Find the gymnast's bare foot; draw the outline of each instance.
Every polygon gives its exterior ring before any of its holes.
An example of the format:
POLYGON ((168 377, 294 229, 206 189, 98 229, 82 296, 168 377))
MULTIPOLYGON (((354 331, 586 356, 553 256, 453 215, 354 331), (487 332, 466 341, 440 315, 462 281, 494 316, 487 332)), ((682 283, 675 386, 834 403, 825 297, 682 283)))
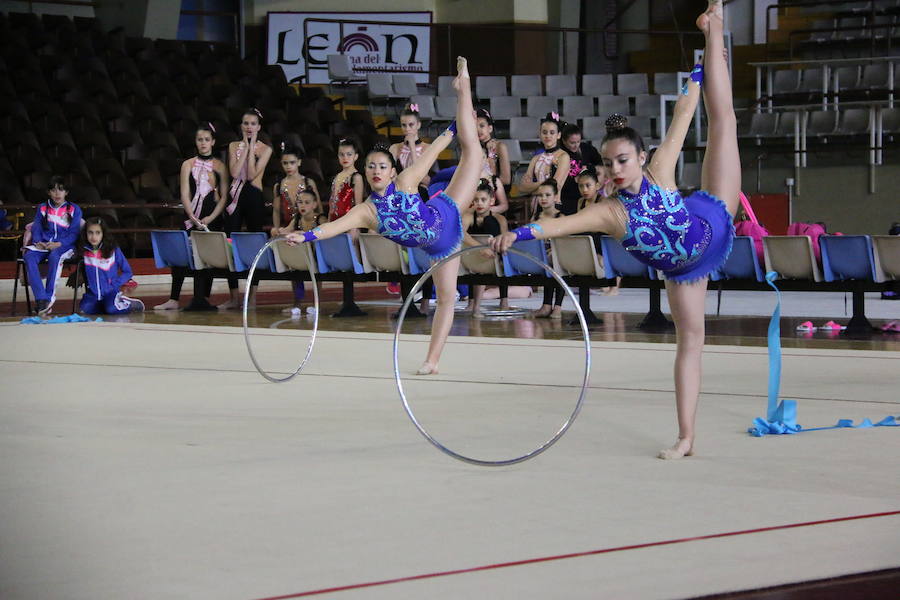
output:
POLYGON ((419 369, 416 373, 416 375, 427 375, 438 374, 438 370, 436 365, 433 365, 429 362, 425 362, 419 369))
POLYGON ((454 89, 459 90, 461 85, 468 85, 468 82, 464 83, 461 81, 464 79, 468 80, 470 77, 467 66, 467 59, 461 56, 457 58, 457 64, 458 76, 454 79, 453 84, 454 89))
POLYGON ((706 11, 697 18, 696 23, 697 27, 704 33, 708 34, 712 22, 714 21, 721 27, 723 23, 723 10, 721 0, 708 0, 708 6, 706 11))
POLYGON ((657 456, 658 458, 666 460, 677 459, 687 456, 693 456, 693 440, 686 438, 679 438, 672 447, 660 451, 657 456))

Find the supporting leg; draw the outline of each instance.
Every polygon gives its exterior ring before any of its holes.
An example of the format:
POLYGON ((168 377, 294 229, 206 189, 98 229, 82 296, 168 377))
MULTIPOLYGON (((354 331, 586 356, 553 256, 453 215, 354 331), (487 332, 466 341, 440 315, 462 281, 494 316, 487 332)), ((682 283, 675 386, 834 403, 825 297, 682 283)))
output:
POLYGON ((669 302, 676 328, 676 352, 674 371, 678 432, 678 439, 672 447, 661 451, 658 456, 664 459, 672 459, 692 455, 695 436, 695 422, 702 377, 702 356, 705 334, 705 298, 707 287, 707 279, 691 284, 680 284, 666 281, 666 286, 669 302))
POLYGON ((436 374, 438 370, 438 364, 454 319, 454 310, 456 295, 456 287, 460 258, 458 257, 445 264, 434 272, 433 277, 437 298, 432 325, 431 339, 426 360, 416 374, 423 375, 436 374))

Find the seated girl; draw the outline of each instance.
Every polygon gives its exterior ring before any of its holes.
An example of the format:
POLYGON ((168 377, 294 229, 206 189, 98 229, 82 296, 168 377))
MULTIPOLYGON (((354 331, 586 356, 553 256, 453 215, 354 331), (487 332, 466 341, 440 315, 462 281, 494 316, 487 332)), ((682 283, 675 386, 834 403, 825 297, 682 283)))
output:
POLYGON ((125 257, 108 230, 105 221, 100 217, 92 217, 86 220, 86 225, 82 233, 79 247, 84 263, 85 276, 87 289, 79 304, 81 312, 87 314, 125 314, 135 311, 144 311, 144 305, 141 300, 124 296, 120 289, 132 277, 132 271, 125 257))

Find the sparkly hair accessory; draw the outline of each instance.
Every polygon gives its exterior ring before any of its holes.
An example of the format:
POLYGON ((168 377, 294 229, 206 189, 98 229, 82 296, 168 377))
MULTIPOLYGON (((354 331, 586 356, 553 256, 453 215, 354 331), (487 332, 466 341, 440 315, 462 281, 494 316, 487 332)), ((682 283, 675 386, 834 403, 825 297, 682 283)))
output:
POLYGON ((409 104, 409 110, 416 112, 419 112, 419 105, 417 104, 411 104, 413 103, 409 104))
POLYGON ((554 120, 559 121, 560 119, 560 117, 558 113, 554 111, 550 113, 550 115, 554 120))
POLYGON ((280 144, 280 149, 283 154, 286 146, 284 141, 283 140, 280 144))
POLYGON ((605 125, 608 133, 619 130, 625 129, 628 125, 628 119, 624 116, 620 114, 616 113, 607 118, 605 125))
POLYGON ((215 134, 216 132, 216 130, 213 124, 213 123, 208 121, 209 130, 213 133, 215 134))
POLYGON ((263 116, 261 112, 258 108, 253 107, 251 110, 261 119, 263 118, 263 116))

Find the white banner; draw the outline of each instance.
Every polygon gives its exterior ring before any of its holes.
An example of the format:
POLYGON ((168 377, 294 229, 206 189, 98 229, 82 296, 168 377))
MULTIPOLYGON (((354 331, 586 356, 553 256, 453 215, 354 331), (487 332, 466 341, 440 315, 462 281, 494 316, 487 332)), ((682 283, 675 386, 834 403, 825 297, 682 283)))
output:
POLYGON ((269 12, 268 17, 267 48, 267 63, 280 65, 289 81, 306 74, 307 64, 309 68, 309 77, 306 83, 328 83, 327 58, 328 54, 347 54, 357 74, 363 79, 368 71, 380 71, 421 73, 415 76, 418 83, 427 83, 430 58, 430 27, 411 25, 416 23, 431 24, 432 12, 361 13, 285 12, 269 12), (411 23, 409 25, 379 25, 378 21, 411 23), (306 35, 304 39, 304 24, 307 19, 328 19, 332 22, 311 21, 306 24, 306 35), (347 19, 372 23, 337 23, 333 21, 347 19))

